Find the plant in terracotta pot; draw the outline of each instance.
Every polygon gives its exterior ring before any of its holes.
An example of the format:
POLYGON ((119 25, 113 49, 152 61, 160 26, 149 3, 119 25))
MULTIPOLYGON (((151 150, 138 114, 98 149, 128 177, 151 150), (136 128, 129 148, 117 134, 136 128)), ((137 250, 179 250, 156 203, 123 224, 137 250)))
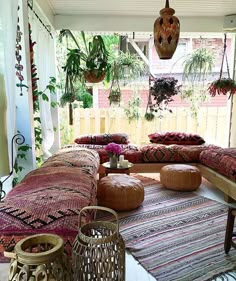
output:
POLYGON ((160 111, 167 110, 172 113, 172 112, 168 107, 169 102, 173 101, 172 97, 180 93, 180 91, 181 85, 177 85, 178 81, 178 80, 173 77, 163 77, 159 78, 154 78, 151 80, 150 93, 150 94, 153 98, 153 103, 151 104, 149 100, 149 109, 150 107, 152 113, 160 111))
POLYGON ((74 43, 76 47, 75 49, 68 49, 67 58, 65 64, 63 68, 66 75, 64 91, 63 96, 63 101, 69 102, 69 107, 70 125, 73 125, 73 109, 72 104, 77 98, 76 87, 79 82, 86 90, 85 82, 95 83, 100 82, 103 80, 110 66, 108 62, 109 53, 106 49, 104 42, 101 36, 97 35, 93 36, 91 41, 89 43, 86 39, 85 34, 82 30, 81 35, 84 47, 81 47, 73 34, 69 29, 65 29, 60 31, 59 40, 61 43, 64 37, 71 38, 74 43))
POLYGON ((66 63, 64 67, 64 71, 75 79, 83 80, 84 79, 89 82, 94 83, 100 82, 104 79, 106 71, 110 68, 108 61, 109 54, 105 46, 102 36, 98 35, 93 36, 91 41, 88 42, 83 31, 81 31, 82 40, 84 44, 83 48, 79 46, 78 42, 72 32, 68 29, 63 29, 65 30, 61 30, 59 37, 60 43, 64 37, 70 37, 74 42, 77 48, 73 49, 69 49, 68 51, 66 63))

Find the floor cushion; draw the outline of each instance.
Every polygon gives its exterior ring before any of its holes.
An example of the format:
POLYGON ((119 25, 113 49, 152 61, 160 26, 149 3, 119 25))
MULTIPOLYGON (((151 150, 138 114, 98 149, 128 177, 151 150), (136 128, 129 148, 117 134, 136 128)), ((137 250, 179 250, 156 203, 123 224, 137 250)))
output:
POLYGON ((201 152, 200 157, 200 163, 201 163, 213 169, 217 172, 229 178, 234 181, 236 181, 236 148, 220 148, 216 149, 212 149, 201 152))
POLYGON ((98 204, 118 211, 126 211, 134 209, 138 207, 143 202, 144 198, 144 188, 142 182, 138 179, 128 175, 122 174, 117 174, 113 175, 109 175, 101 179, 98 185, 97 197, 98 199, 98 204))
POLYGON ((201 174, 198 168, 190 165, 180 164, 170 164, 172 165, 167 165, 161 168, 160 173, 160 180, 161 182, 164 186, 165 187, 169 189, 183 191, 193 191, 197 189, 200 186, 201 182, 201 174))

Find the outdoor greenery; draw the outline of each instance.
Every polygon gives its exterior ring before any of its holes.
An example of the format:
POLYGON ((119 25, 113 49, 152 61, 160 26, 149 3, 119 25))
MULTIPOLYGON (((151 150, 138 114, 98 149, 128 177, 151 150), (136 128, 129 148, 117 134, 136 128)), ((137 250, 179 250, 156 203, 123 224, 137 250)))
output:
POLYGON ((141 117, 140 108, 141 102, 141 98, 136 96, 133 96, 128 102, 127 106, 125 107, 124 108, 124 112, 130 124, 133 121, 139 120, 141 117))

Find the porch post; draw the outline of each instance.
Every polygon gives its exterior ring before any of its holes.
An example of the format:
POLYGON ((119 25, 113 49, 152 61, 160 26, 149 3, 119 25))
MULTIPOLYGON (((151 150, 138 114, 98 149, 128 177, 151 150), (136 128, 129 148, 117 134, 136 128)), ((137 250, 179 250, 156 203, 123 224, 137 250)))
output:
MULTIPOLYGON (((236 94, 234 95, 233 96, 231 102, 231 109, 230 124, 230 128, 229 143, 229 147, 236 147, 236 94)), ((233 62, 234 60, 233 69, 233 79, 236 80, 236 34, 234 34, 234 41, 233 39, 234 47, 234 55, 233 62)))

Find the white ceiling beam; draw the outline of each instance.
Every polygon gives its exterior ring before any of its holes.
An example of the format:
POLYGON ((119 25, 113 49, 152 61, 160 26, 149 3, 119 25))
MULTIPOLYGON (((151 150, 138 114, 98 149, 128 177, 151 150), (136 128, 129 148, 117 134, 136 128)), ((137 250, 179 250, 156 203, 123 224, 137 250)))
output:
MULTIPOLYGON (((59 15, 54 16, 55 29, 59 30, 63 28, 67 28, 73 30, 98 31, 110 31, 119 32, 123 31, 142 32, 152 32, 154 23, 156 19, 155 17, 143 16, 121 16, 87 15, 71 15, 67 16, 59 15)), ((179 17, 180 23, 181 32, 224 32, 223 27, 224 17, 179 17)))

